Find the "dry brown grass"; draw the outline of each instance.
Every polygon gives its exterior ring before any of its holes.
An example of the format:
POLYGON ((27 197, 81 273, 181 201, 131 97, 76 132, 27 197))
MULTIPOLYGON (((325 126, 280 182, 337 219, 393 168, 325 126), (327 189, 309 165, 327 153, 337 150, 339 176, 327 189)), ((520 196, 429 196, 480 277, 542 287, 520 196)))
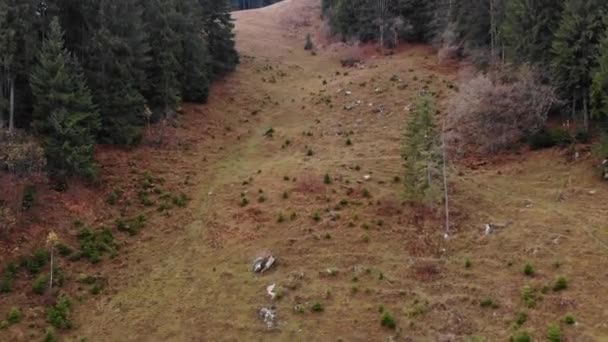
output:
MULTIPOLYGON (((599 340, 608 335, 605 324, 607 235, 604 224, 608 211, 605 186, 592 176, 594 171, 586 160, 567 165, 552 151, 516 157, 498 166, 480 166, 477 171, 462 169, 452 177, 457 228, 447 242, 437 214, 401 204, 402 187, 392 179, 402 173, 401 138, 409 107, 423 86, 438 92, 441 101, 451 94, 446 82, 454 79, 454 67, 438 66, 432 50, 413 45, 390 57, 370 57, 363 69, 342 69, 335 54, 322 50, 312 57, 302 49, 306 31, 291 38, 275 16, 293 6, 316 6, 316 0, 290 1, 265 9, 237 14, 238 47, 243 54, 257 56, 245 59, 239 70, 215 87, 208 106, 190 105, 166 148, 146 147, 131 152, 101 151, 101 161, 117 169, 107 181, 116 182, 128 172, 128 159, 165 175, 169 187, 178 187, 189 176, 188 186, 180 186, 193 198, 188 208, 165 215, 151 214, 148 227, 139 236, 125 243, 118 258, 94 269, 107 275, 110 285, 99 300, 89 299, 75 307, 77 327, 68 338, 85 337, 92 341, 336 341, 420 340, 428 341, 482 337, 491 342, 508 340, 517 312, 522 311, 521 290, 524 285, 549 286, 562 274, 571 282, 567 291, 548 292, 534 309, 527 309, 530 319, 523 328, 542 340, 549 324, 572 312, 580 323, 563 329, 568 339, 599 340), (254 258, 271 251, 280 262, 265 275, 253 275, 249 269, 254 258), (256 315, 259 307, 275 305, 279 319, 278 329, 269 331, 256 315), (380 305, 394 316, 399 330, 388 330, 380 325, 380 305), (272 302, 265 291, 271 283, 282 289, 282 299, 272 302), (484 223, 505 224, 495 235, 483 236, 484 223), (531 279, 522 274, 524 263, 533 262, 537 275, 531 279), (485 297, 495 298, 499 308, 481 308, 480 301, 485 297), (331 105, 316 102, 319 90, 331 96, 331 105), (408 86, 402 89, 388 79, 396 73, 408 86), (363 104, 346 111, 342 107, 359 99, 363 104), (310 312, 314 303, 322 303, 324 312, 310 312), (263 135, 270 126, 277 131, 272 139, 263 135), (240 207, 242 192, 249 198, 249 206, 240 207), (352 146, 346 146, 344 132, 351 133, 352 146), (322 182, 327 172, 334 180, 330 185, 322 182), (274 74, 278 83, 260 82, 274 74), (259 189, 263 190, 266 200, 258 203, 259 189), (306 156, 306 145, 314 150, 314 156, 306 156), (560 191, 568 194, 566 200, 557 200, 560 191), (472 260, 472 268, 464 267, 466 257, 472 260), (280 212, 286 217, 282 223, 276 219, 280 212), (312 218, 316 211, 320 216, 318 223, 312 218), (367 188, 372 198, 361 195, 367 188), (290 146, 281 148, 287 138, 290 146)), ((38 307, 26 312, 26 318, 43 327, 44 318, 38 307)), ((25 331, 12 329, 0 333, 0 337, 28 339, 25 331)), ((6 297, 0 297, 0 316, 11 303, 6 297)), ((40 329, 28 328, 27 333, 39 333, 40 329)))

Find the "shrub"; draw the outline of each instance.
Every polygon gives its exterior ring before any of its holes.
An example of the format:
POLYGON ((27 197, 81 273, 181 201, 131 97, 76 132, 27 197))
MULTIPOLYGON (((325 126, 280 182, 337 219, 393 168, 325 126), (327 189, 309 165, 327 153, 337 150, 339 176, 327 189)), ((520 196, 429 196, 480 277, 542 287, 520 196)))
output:
POLYGON ((103 254, 107 252, 112 254, 116 253, 116 245, 114 241, 114 238, 110 230, 106 228, 94 232, 86 228, 78 233, 78 237, 80 244, 80 254, 91 262, 96 263, 100 261, 103 254))
POLYGON ((362 194, 364 198, 370 198, 372 197, 370 191, 366 188, 362 190, 362 194))
POLYGON ((7 315, 7 322, 10 324, 14 324, 18 323, 22 320, 23 316, 21 311, 20 309, 16 307, 12 307, 9 311, 7 315))
POLYGON ((313 305, 312 304, 311 311, 314 312, 323 312, 324 310, 324 306, 320 303, 318 302, 313 305))
POLYGON ((565 316, 563 320, 567 325, 574 325, 576 322, 576 320, 574 316, 569 314, 565 316))
POLYGON ((548 327, 547 334, 547 338, 549 342, 561 342, 562 340, 562 334, 561 330, 559 326, 555 324, 553 324, 548 327))
POLYGON ((67 245, 62 243, 58 243, 56 246, 56 248, 58 252, 61 256, 66 257, 70 256, 74 251, 73 250, 70 246, 67 245))
POLYGON ((313 156, 314 154, 313 150, 310 148, 307 150, 307 156, 313 156))
POLYGON ((332 180, 329 174, 325 174, 324 179, 324 183, 327 184, 331 184, 332 182, 332 180))
POLYGON ((310 34, 307 34, 306 39, 305 46, 304 44, 304 49, 307 51, 313 50, 314 48, 314 43, 313 45, 312 39, 310 34))
POLYGON ((533 150, 538 150, 552 147, 556 145, 556 144, 551 134, 544 128, 533 134, 528 137, 528 143, 533 150))
POLYGON ((182 207, 180 208, 186 207, 186 206, 190 200, 190 199, 186 194, 182 193, 178 194, 180 195, 176 195, 172 197, 172 203, 178 207, 182 207))
POLYGON ((527 321, 528 317, 527 313, 524 312, 520 312, 517 317, 516 322, 515 322, 517 326, 521 326, 522 325, 527 321))
POLYGON ((520 332, 515 333, 511 339, 512 342, 531 342, 532 340, 532 339, 528 332, 524 331, 520 331, 520 332))
POLYGON ((45 274, 42 274, 37 277, 34 281, 32 285, 32 289, 34 293, 40 295, 44 294, 49 285, 49 276, 45 274))
POLYGON ((14 263, 10 262, 9 262, 5 270, 0 279, 0 293, 7 293, 11 292, 12 288, 12 285, 16 276, 17 271, 17 267, 14 263))
POLYGON ((279 213, 277 220, 278 223, 281 223, 285 221, 285 217, 284 217, 283 213, 279 213))
POLYGON ((7 320, 3 320, 1 321, 0 322, 0 330, 4 330, 8 328, 10 325, 7 320))
POLYGON ((318 211, 314 211, 316 212, 312 215, 312 219, 316 221, 317 222, 321 221, 321 216, 318 211))
POLYGON ((545 124, 549 110, 557 101, 554 89, 542 83, 536 72, 529 68, 523 67, 516 74, 513 81, 507 81, 497 76, 495 80, 486 75, 481 75, 460 86, 460 92, 455 95, 450 102, 447 119, 448 145, 452 149, 456 148, 461 152, 478 152, 484 154, 488 154, 514 146, 524 138, 538 132, 545 124))
POLYGON ((144 227, 146 220, 145 216, 139 215, 129 219, 122 218, 116 219, 116 227, 119 231, 128 232, 129 235, 134 236, 144 227))
POLYGON ((465 261, 465 268, 467 268, 467 269, 472 267, 472 262, 468 257, 465 261))
POLYGON ((523 272, 526 276, 533 276, 535 272, 533 266, 531 264, 527 263, 524 267, 523 272))
POLYGON ((243 197, 241 201, 241 207, 244 207, 248 205, 249 204, 249 200, 247 198, 243 197))
POLYGON ((26 185, 24 189, 22 199, 22 207, 25 211, 30 209, 34 206, 35 202, 36 187, 33 185, 26 185))
POLYGON ((566 278, 562 276, 557 279, 553 287, 553 290, 556 292, 567 289, 568 287, 568 282, 566 278))
POLYGON ((122 196, 123 193, 121 189, 114 189, 108 196, 106 199, 106 203, 107 203, 110 205, 116 205, 122 196))
POLYGON ((590 142, 592 137, 590 133, 589 132, 582 129, 578 129, 575 134, 574 138, 577 142, 582 144, 586 144, 590 142))
POLYGON ((556 145, 560 147, 565 147, 572 144, 574 140, 568 131, 562 128, 554 128, 549 131, 550 135, 552 139, 555 144, 556 145))
POLYGON ((47 318, 49 323, 54 327, 60 329, 68 329, 72 327, 72 323, 69 316, 71 308, 71 304, 70 300, 66 297, 62 297, 56 305, 52 306, 47 309, 47 318))
POLYGON ((390 313, 385 311, 381 319, 381 326, 391 329, 395 329, 397 324, 394 318, 390 313))
POLYGON ((22 266, 26 268, 30 273, 34 275, 39 273, 44 266, 46 265, 49 260, 49 252, 40 249, 35 251, 33 255, 27 257, 22 260, 22 266))
POLYGON ((497 303, 490 297, 486 297, 480 301, 480 306, 483 308, 492 308, 494 309, 499 307, 497 303))
POLYGON ((529 286, 525 285, 527 286, 524 286, 521 293, 521 297, 524 302, 528 308, 531 308, 535 306, 537 302, 541 300, 542 299, 542 295, 538 293, 538 290, 529 286))
POLYGON ((346 141, 346 145, 349 146, 353 145, 352 144, 352 142, 350 138, 349 137, 346 141))
POLYGON ((48 327, 45 332, 44 339, 43 337, 43 342, 57 342, 58 340, 56 336, 56 332, 55 331, 52 327, 48 327))

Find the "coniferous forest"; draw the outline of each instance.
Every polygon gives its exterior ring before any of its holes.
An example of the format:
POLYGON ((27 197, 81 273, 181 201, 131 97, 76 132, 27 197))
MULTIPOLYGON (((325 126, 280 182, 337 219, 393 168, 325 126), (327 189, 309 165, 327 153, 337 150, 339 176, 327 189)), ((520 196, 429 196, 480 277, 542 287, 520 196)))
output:
POLYGON ((608 2, 600 0, 374 0, 322 0, 323 13, 333 32, 345 40, 378 41, 389 47, 399 41, 431 42, 449 51, 453 57, 470 57, 480 68, 509 64, 529 64, 539 70, 545 82, 554 86, 561 100, 562 112, 572 114, 574 121, 580 121, 586 132, 592 121, 604 119, 608 113, 608 2))
POLYGON ((145 124, 172 116, 182 101, 206 102, 210 83, 234 69, 239 60, 234 44, 229 2, 222 0, 164 0, 152 1, 130 0, 0 0, 0 128, 5 132, 25 131, 34 134, 43 144, 46 167, 50 175, 59 180, 74 176, 92 179, 96 173, 93 154, 96 143, 134 145, 141 141, 145 124))

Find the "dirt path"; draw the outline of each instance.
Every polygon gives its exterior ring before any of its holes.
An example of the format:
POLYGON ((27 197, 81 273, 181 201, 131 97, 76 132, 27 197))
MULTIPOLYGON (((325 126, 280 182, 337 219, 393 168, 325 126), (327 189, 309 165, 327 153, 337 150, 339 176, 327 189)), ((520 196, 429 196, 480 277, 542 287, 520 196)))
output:
MULTIPOLYGON (((186 212, 175 217, 156 217, 136 247, 128 249, 126 262, 116 266, 111 276, 112 289, 93 305, 78 306, 77 329, 71 334, 92 341, 338 341, 377 341, 392 336, 397 340, 410 336, 424 340, 479 335, 503 340, 511 334, 509 326, 518 309, 521 280, 501 283, 519 273, 504 268, 507 258, 522 264, 530 255, 498 255, 502 241, 479 240, 477 226, 459 227, 460 237, 448 247, 437 224, 420 220, 420 216, 401 204, 402 185, 394 179, 401 174, 401 137, 409 108, 420 89, 429 88, 441 99, 447 95, 454 70, 436 67, 434 57, 426 47, 411 47, 391 57, 369 57, 363 68, 342 69, 339 64, 340 48, 321 48, 315 57, 303 50, 305 34, 319 31, 319 0, 286 0, 269 8, 235 13, 238 46, 243 60, 238 70, 214 88, 209 105, 187 107, 188 118, 200 128, 207 117, 222 120, 215 139, 194 144, 186 156, 197 171, 190 180, 192 201, 186 212), (280 258, 276 269, 261 277, 250 273, 251 260, 268 250, 280 258), (269 331, 256 315, 261 307, 276 306, 279 326, 269 331), (502 306, 491 315, 478 307, 481 294, 498 296, 502 306), (397 317, 399 328, 395 331, 381 327, 379 310, 387 310, 397 317), (479 269, 465 272, 462 265, 465 256, 475 254, 479 269), (264 289, 271 284, 278 284, 282 299, 271 302, 264 289), (502 269, 496 275, 482 269, 483 265, 502 269), (323 312, 310 311, 315 303, 323 305, 323 312), (324 183, 324 174, 330 175, 331 184, 324 183), (272 138, 264 135, 272 127, 272 138)), ((456 200, 476 198, 483 207, 477 216, 460 222, 479 224, 488 219, 491 205, 501 217, 522 217, 516 203, 505 205, 495 198, 471 197, 477 190, 456 193, 456 200)), ((534 318, 539 326, 555 318, 543 313, 534 318)), ((588 307, 588 317, 603 314, 599 306, 588 307)), ((601 259, 602 252, 592 247, 585 252, 601 259)), ((537 264, 550 265, 555 254, 551 254, 537 264)), ((602 290, 598 276, 591 280, 595 289, 602 290)), ((536 280, 553 281, 549 271, 536 280)), ((550 293, 546 311, 555 310, 550 293)), ((479 179, 486 184, 495 180, 482 174, 479 179)), ((589 330, 603 329, 597 319, 589 330)), ((577 245, 588 241, 583 239, 565 241, 577 245)), ((600 266, 594 261, 587 270, 600 266)), ((547 218, 546 224, 559 219, 547 218)))

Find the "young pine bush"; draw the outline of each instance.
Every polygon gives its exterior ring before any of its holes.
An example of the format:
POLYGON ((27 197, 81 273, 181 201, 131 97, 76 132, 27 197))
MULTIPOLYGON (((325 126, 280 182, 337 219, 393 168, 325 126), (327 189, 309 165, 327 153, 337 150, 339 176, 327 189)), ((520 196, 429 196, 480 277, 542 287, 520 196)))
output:
POLYGON ((70 300, 66 297, 62 297, 56 305, 52 306, 47 309, 47 318, 49 323, 54 327, 60 329, 69 329, 72 327, 72 323, 70 319, 71 304, 70 300))
POLYGON ((304 48, 307 51, 309 51, 314 49, 314 45, 312 41, 311 35, 307 33, 306 40, 304 48))
POLYGON ((555 90, 551 87, 542 83, 534 70, 528 67, 521 67, 509 81, 507 77, 480 75, 460 86, 460 92, 455 95, 450 102, 447 120, 448 146, 455 151, 463 153, 469 152, 485 154, 490 154, 516 145, 525 138, 536 133, 544 126, 549 111, 557 101, 555 90))

